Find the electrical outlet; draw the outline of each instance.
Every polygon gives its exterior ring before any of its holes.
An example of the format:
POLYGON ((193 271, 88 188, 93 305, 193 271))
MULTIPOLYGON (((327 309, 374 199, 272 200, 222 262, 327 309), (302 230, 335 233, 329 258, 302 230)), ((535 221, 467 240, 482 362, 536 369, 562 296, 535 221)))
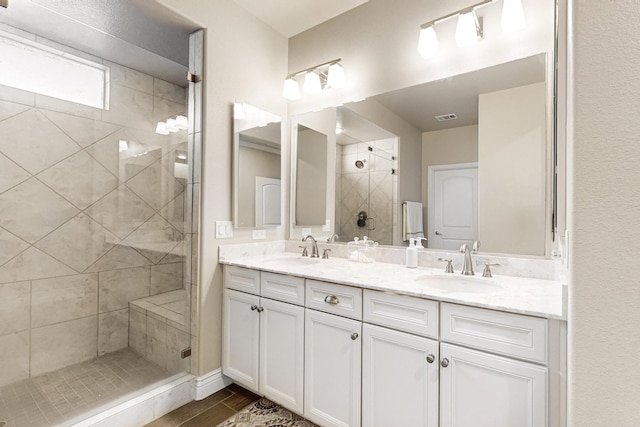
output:
POLYGON ((232 221, 215 221, 216 231, 216 238, 233 238, 233 225, 232 221))
POLYGON ((266 239, 266 230, 253 230, 253 240, 257 240, 266 239))

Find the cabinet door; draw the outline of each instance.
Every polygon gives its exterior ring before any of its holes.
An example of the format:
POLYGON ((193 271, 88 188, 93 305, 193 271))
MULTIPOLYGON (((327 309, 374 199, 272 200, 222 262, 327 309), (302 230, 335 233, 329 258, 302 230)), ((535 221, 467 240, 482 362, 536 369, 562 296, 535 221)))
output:
POLYGON ((272 400, 297 413, 303 413, 303 384, 304 362, 304 308, 293 305, 263 298, 260 305, 263 310, 260 314, 260 393, 272 400))
POLYGON ((440 349, 441 366, 440 371, 440 414, 442 427, 542 427, 547 425, 547 369, 536 365, 442 343, 440 349))
POLYGON ((259 330, 259 296, 248 294, 224 288, 223 299, 223 343, 222 366, 224 374, 245 387, 259 393, 258 384, 259 330))
POLYGON ((362 324, 357 321, 313 310, 305 309, 305 384, 304 417, 325 427, 360 427, 361 399, 361 334, 362 324))
POLYGON ((438 345, 437 341, 367 324, 363 324, 362 405, 362 425, 369 427, 387 427, 392 426, 415 427, 438 427, 438 345))

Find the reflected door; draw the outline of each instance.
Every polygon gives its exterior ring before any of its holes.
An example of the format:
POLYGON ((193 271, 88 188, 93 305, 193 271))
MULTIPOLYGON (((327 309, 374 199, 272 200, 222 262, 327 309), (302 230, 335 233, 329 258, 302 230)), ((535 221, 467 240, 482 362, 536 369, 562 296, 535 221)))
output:
POLYGON ((459 164, 429 167, 430 190, 429 199, 429 233, 428 246, 432 248, 452 250, 458 250, 463 243, 469 243, 477 239, 478 231, 478 172, 477 164, 459 164))
POLYGON ((256 227, 267 226, 273 226, 280 225, 281 211, 281 180, 277 179, 262 177, 256 177, 256 204, 256 227))

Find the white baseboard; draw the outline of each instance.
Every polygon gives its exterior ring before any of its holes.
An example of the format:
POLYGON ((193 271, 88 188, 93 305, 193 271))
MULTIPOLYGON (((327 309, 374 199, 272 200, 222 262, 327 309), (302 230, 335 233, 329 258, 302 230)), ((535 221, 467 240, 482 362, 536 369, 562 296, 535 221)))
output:
POLYGON ((231 379, 223 375, 221 369, 218 369, 196 378, 195 400, 201 400, 224 388, 232 383, 231 379))

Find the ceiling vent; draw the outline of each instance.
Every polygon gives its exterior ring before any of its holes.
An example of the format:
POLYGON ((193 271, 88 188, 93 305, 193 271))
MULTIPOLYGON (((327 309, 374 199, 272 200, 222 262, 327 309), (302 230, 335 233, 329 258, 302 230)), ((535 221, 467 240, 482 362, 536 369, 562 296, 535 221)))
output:
POLYGON ((440 122, 458 119, 457 115, 454 113, 449 113, 451 114, 447 114, 436 116, 435 115, 435 119, 440 122))

